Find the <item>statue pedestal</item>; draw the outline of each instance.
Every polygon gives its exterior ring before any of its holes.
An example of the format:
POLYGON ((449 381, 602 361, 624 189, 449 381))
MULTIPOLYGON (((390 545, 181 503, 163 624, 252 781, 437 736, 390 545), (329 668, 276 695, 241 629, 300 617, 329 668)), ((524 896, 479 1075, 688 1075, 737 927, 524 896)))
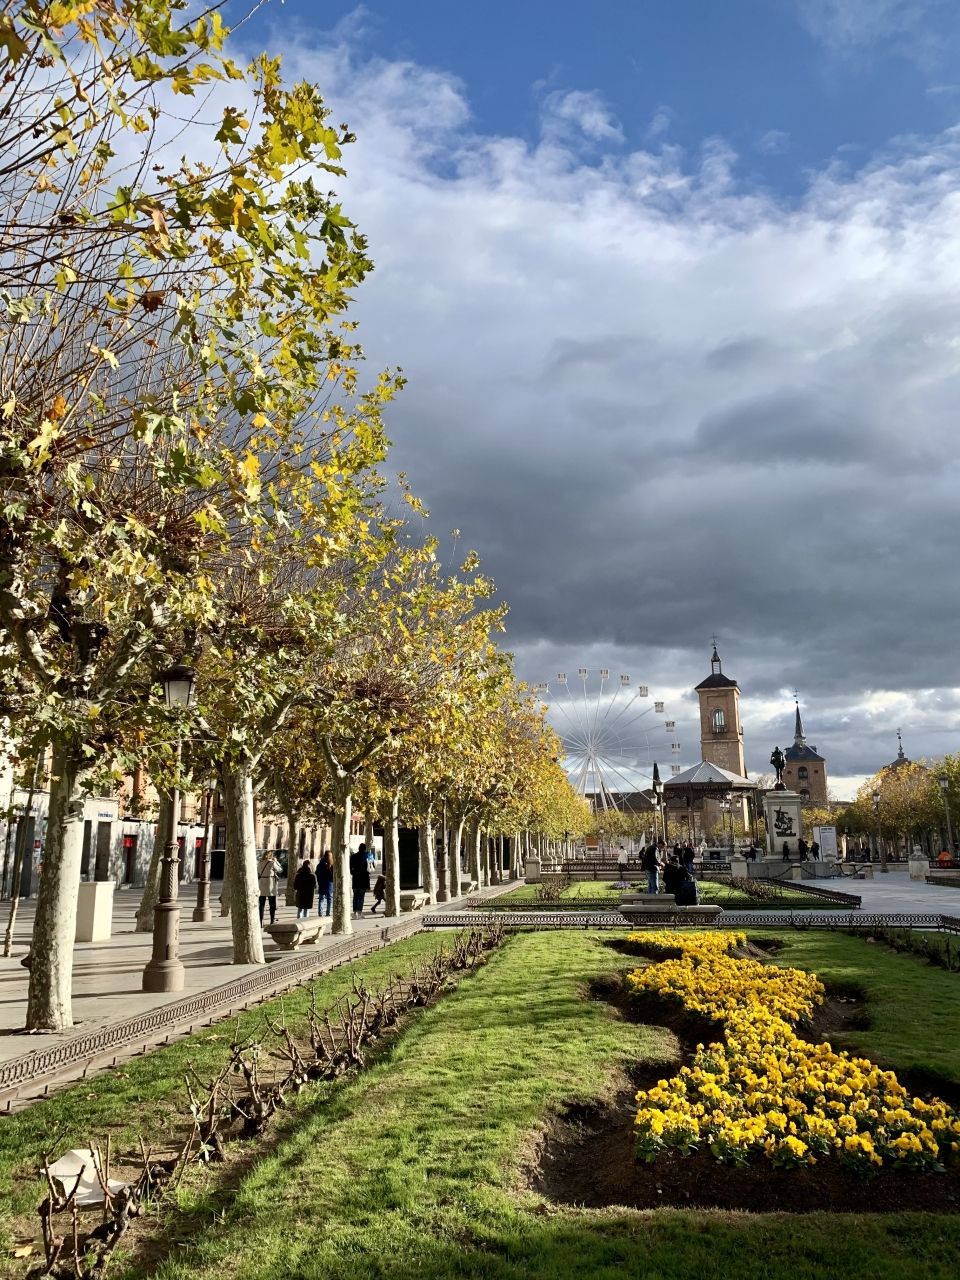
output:
POLYGON ((767 855, 772 858, 779 858, 787 855, 798 855, 798 842, 802 834, 801 811, 801 798, 799 793, 785 790, 781 791, 774 790, 765 793, 763 803, 767 834, 767 855))

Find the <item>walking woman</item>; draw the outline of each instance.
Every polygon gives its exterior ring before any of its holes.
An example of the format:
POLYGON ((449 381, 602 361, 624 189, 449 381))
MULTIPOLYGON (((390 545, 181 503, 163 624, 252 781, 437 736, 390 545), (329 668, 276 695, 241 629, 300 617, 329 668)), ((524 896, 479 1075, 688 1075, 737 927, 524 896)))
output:
POLYGON ((316 879, 318 891, 318 900, 317 904, 318 916, 332 916, 332 907, 334 876, 334 869, 331 851, 325 850, 317 864, 316 873, 316 879))
POLYGON ((298 919, 308 917, 313 905, 314 895, 316 888, 316 880, 314 872, 309 861, 305 858, 295 877, 294 885, 298 919))

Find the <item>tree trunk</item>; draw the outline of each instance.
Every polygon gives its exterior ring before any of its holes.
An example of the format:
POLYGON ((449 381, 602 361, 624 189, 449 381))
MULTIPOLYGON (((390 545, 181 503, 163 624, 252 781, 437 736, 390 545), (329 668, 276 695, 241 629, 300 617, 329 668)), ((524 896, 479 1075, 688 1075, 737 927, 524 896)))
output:
MULTIPOLYGON (((38 780, 39 762, 34 769, 26 802, 17 824, 11 887, 10 906, 3 948, 3 956, 8 959, 11 953, 21 890, 23 865, 26 852, 29 821, 33 813, 33 801, 38 780)), ((12 823, 12 804, 8 821, 8 834, 12 823)), ((6 878, 6 867, 4 867, 4 881, 6 878)))
POLYGON ((437 883, 433 828, 429 814, 424 823, 419 827, 418 836, 422 888, 428 896, 431 905, 437 902, 437 883))
POLYGON ((224 866, 224 874, 221 886, 220 907, 220 913, 221 917, 226 917, 230 916, 231 892, 232 877, 230 867, 231 861, 229 848, 225 849, 224 866))
POLYGON ((448 879, 448 894, 451 901, 461 896, 461 859, 460 852, 465 820, 464 815, 458 815, 450 830, 450 839, 447 857, 448 879))
POLYGON ((399 834, 399 793, 395 792, 389 798, 382 811, 384 834, 383 857, 383 872, 386 884, 385 914, 389 917, 400 916, 399 834))
POLYGON ((61 1030, 72 1027, 72 972, 83 837, 83 804, 79 788, 83 758, 74 746, 58 741, 53 750, 50 783, 47 830, 32 941, 26 1024, 28 1030, 48 1029, 61 1030))
POLYGON ((259 900, 253 783, 249 768, 241 764, 224 769, 223 776, 227 858, 231 883, 230 912, 234 953, 233 962, 237 964, 265 964, 259 914, 259 900))
POLYGON ((468 851, 468 863, 470 879, 476 883, 478 888, 482 887, 482 873, 480 843, 481 838, 479 822, 473 822, 470 827, 467 841, 468 851))
POLYGON ((299 834, 299 828, 298 815, 291 810, 287 810, 284 815, 287 823, 287 847, 288 851, 287 866, 287 878, 285 896, 285 903, 289 906, 296 906, 296 894, 294 884, 295 877, 299 862, 299 852, 298 848, 299 834))
POLYGON ((157 828, 140 906, 136 914, 135 933, 152 933, 154 925, 154 910, 159 892, 162 853, 166 844, 172 842, 171 832, 172 807, 169 792, 160 797, 157 828))
POLYGON ((369 850, 374 848, 374 822, 373 815, 368 802, 364 810, 364 842, 369 850))
POLYGON ((435 862, 437 874, 437 893, 434 901, 438 903, 444 903, 448 901, 450 896, 448 892, 449 840, 449 830, 446 801, 442 807, 442 820, 439 840, 434 837, 435 853, 435 862))
POLYGON ((483 888, 489 887, 491 883, 490 874, 490 865, 488 844, 486 833, 481 830, 480 837, 480 864, 481 876, 480 883, 483 888))
POLYGON ((352 811, 352 792, 344 789, 339 791, 333 822, 332 839, 332 852, 334 868, 334 892, 332 933, 352 935, 352 886, 349 867, 350 851, 350 831, 352 811))

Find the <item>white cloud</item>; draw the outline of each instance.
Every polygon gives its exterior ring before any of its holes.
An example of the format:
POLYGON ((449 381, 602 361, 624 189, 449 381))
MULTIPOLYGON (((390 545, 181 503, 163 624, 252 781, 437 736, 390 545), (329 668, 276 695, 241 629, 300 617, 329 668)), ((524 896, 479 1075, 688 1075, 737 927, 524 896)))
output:
POLYGON ((549 93, 542 104, 542 126, 545 137, 566 141, 575 140, 579 135, 592 142, 618 143, 623 141, 622 128, 601 95, 594 91, 557 91, 549 93))
POLYGON ((789 148, 789 134, 781 130, 769 129, 759 136, 754 144, 757 151, 769 155, 781 154, 789 148))
MULTIPOLYGON (((345 206, 370 239, 377 270, 360 292, 357 309, 371 364, 401 363, 411 382, 390 417, 397 457, 436 514, 437 528, 461 527, 513 604, 510 641, 531 679, 574 664, 586 652, 663 688, 685 689, 702 677, 709 631, 720 627, 730 668, 756 701, 796 682, 814 706, 838 713, 814 738, 841 776, 868 773, 891 758, 896 724, 916 728, 915 756, 940 754, 954 743, 956 700, 919 697, 957 684, 951 637, 960 627, 954 548, 960 533, 954 441, 960 355, 960 133, 898 141, 858 170, 839 162, 813 178, 802 200, 786 204, 739 183, 736 156, 722 139, 706 139, 695 155, 674 147, 628 150, 603 99, 589 93, 550 95, 539 141, 476 133, 462 84, 411 63, 358 60, 348 44, 319 49, 300 44, 292 60, 320 83, 337 120, 347 119, 360 140, 346 155, 345 206), (868 689, 902 691, 879 708, 864 701, 868 689)), ((764 769, 775 724, 759 715, 747 743, 751 769, 764 769)), ((676 715, 685 744, 697 745, 690 699, 676 715)))
POLYGON ((814 37, 833 50, 847 52, 879 45, 888 45, 899 53, 935 63, 944 54, 943 25, 955 19, 954 0, 793 0, 800 20, 814 37))

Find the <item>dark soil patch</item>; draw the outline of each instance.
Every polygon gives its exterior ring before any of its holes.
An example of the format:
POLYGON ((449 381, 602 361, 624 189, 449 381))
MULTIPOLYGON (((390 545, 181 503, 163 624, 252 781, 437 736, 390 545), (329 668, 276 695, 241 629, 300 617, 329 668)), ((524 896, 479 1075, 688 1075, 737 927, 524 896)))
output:
POLYGON ((821 1158, 815 1165, 793 1170, 777 1170, 762 1156, 747 1166, 722 1164, 706 1151, 686 1156, 665 1152, 651 1165, 636 1159, 633 1127, 636 1084, 623 1076, 616 1091, 601 1102, 568 1108, 567 1115, 554 1121, 543 1135, 532 1166, 527 1171, 527 1185, 539 1195, 558 1204, 592 1207, 623 1206, 644 1209, 666 1206, 766 1212, 911 1212, 954 1213, 960 1211, 960 1170, 934 1175, 886 1168, 868 1178, 830 1158, 821 1158))

